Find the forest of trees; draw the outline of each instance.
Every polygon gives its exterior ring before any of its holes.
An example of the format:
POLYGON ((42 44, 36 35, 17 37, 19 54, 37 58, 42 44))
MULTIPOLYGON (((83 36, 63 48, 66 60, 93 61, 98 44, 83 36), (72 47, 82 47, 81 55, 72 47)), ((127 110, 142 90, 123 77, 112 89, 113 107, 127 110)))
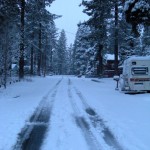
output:
POLYGON ((55 19, 59 19, 60 16, 53 14, 46 9, 47 7, 51 7, 53 0, 0 0, 0 85, 6 87, 7 83, 11 83, 14 78, 18 80, 22 79, 26 76, 32 76, 36 75, 41 76, 45 76, 52 73, 62 75, 68 74, 75 75, 89 75, 103 76, 104 66, 103 68, 105 54, 109 53, 111 54, 115 54, 115 74, 118 74, 118 68, 119 64, 118 57, 119 56, 122 62, 128 57, 134 55, 143 56, 150 55, 150 0, 82 0, 80 5, 84 6, 83 13, 87 14, 89 18, 87 21, 79 23, 74 43, 69 46, 67 44, 67 39, 64 29, 59 33, 55 23, 55 19))

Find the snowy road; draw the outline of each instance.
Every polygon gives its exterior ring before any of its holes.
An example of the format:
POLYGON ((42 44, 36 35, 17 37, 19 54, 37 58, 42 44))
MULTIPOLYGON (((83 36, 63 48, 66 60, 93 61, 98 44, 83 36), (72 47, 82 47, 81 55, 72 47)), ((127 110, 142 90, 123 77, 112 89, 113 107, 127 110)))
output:
POLYGON ((115 82, 111 79, 94 79, 78 78, 71 76, 54 76, 52 77, 48 77, 44 79, 39 78, 35 79, 30 83, 26 82, 20 83, 9 88, 5 91, 1 90, 0 101, 0 120, 6 124, 0 124, 0 146, 0 150, 39 150, 37 149, 46 150, 124 150, 149 150, 150 145, 149 142, 150 136, 147 131, 150 131, 150 122, 149 118, 150 112, 150 94, 127 95, 114 90, 115 88, 115 82))
MULTIPOLYGON (((36 150, 40 149, 42 144, 44 140, 47 129, 50 124, 50 128, 55 126, 55 129, 53 130, 50 129, 48 138, 52 134, 51 132, 59 130, 60 127, 63 128, 60 132, 66 134, 62 141, 61 141, 59 133, 57 138, 54 137, 50 138, 55 141, 50 140, 48 143, 50 145, 45 147, 45 150, 48 146, 50 149, 70 149, 69 145, 64 143, 68 142, 67 133, 74 136, 74 132, 68 125, 71 124, 72 124, 73 128, 78 128, 74 130, 79 132, 74 139, 82 138, 82 139, 85 143, 84 149, 95 150, 103 150, 107 146, 107 150, 112 148, 118 150, 122 150, 121 146, 120 146, 111 132, 106 126, 104 122, 100 117, 90 106, 82 94, 72 83, 70 78, 64 78, 59 80, 56 84, 41 101, 34 113, 24 127, 19 135, 17 142, 13 149, 16 150, 36 150), (55 116, 54 121, 52 120, 49 121, 52 113, 56 114, 59 113, 59 122, 57 116, 55 116), (56 101, 60 102, 55 106, 54 112, 52 111, 53 105, 56 101), (71 120, 68 122, 68 118, 66 121, 66 115, 73 120, 71 120), (67 109, 63 106, 65 102, 67 107, 67 109), (54 123, 56 120, 57 124, 57 129, 54 123), (99 141, 100 140, 107 145, 106 146, 99 141), (72 110, 70 112, 66 111, 68 109, 72 110), (53 148, 50 146, 56 144, 53 148), (64 146, 60 147, 61 144, 64 144, 64 146), (60 95, 65 95, 61 98, 60 95), (57 143, 59 140, 59 144, 57 143)), ((76 149, 74 146, 70 148, 72 149, 76 149)), ((43 148, 44 150, 44 145, 43 148)))

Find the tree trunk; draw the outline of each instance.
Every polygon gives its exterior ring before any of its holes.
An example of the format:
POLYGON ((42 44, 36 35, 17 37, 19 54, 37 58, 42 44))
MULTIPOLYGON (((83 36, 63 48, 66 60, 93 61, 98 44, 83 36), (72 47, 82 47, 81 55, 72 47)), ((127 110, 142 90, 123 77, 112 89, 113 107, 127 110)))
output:
POLYGON ((31 60, 30 65, 30 74, 32 77, 33 73, 33 57, 34 51, 33 53, 34 49, 32 45, 31 50, 31 58, 30 62, 31 60))
POLYGON ((98 76, 102 76, 103 72, 103 60, 102 55, 103 45, 101 44, 99 44, 98 51, 98 55, 97 53, 98 57, 98 61, 97 70, 97 74, 98 76))
MULTIPOLYGON (((30 61, 30 75, 32 76, 33 75, 34 61, 34 50, 33 43, 31 43, 31 51, 30 58, 31 56, 30 61)), ((34 41, 34 31, 32 34, 32 41, 34 41)))
POLYGON ((118 67, 119 62, 118 59, 118 1, 116 0, 115 5, 115 43, 114 48, 115 62, 114 63, 115 75, 118 75, 119 74, 118 67))
POLYGON ((46 58, 47 54, 46 51, 47 53, 48 40, 48 38, 46 34, 46 43, 45 50, 43 56, 44 54, 43 58, 44 56, 43 64, 44 62, 44 78, 46 76, 47 64, 47 56, 46 58))
MULTIPOLYGON (((7 43, 7 38, 6 37, 7 35, 5 36, 5 42, 3 48, 4 49, 4 58, 3 59, 4 59, 4 69, 3 69, 3 73, 5 74, 3 75, 3 84, 5 89, 6 88, 6 84, 7 84, 7 52, 8 52, 8 47, 7 46, 9 44, 7 43)), ((7 32, 7 31, 6 31, 7 32)), ((6 34, 7 34, 7 33, 6 34)))
POLYGON ((9 62, 8 61, 8 54, 9 48, 8 50, 9 40, 9 35, 8 26, 8 22, 6 21, 4 25, 5 27, 4 28, 5 32, 4 30, 4 37, 3 35, 4 39, 2 45, 2 51, 3 61, 2 59, 3 63, 3 77, 2 81, 4 86, 5 89, 7 85, 8 71, 8 67, 10 70, 9 64, 11 63, 9 62))
POLYGON ((42 55, 41 48, 41 43, 42 45, 41 40, 41 22, 39 25, 39 43, 38 56, 38 68, 37 72, 40 77, 41 75, 41 56, 42 58, 41 53, 42 55))
POLYGON ((20 52, 19 67, 19 77, 21 80, 24 76, 24 23, 25 9, 25 0, 21 0, 21 26, 20 41, 20 52))
POLYGON ((50 47, 50 70, 52 73, 53 69, 53 50, 51 45, 50 47))
POLYGON ((44 78, 46 75, 46 69, 47 71, 46 67, 47 63, 46 65, 46 51, 45 49, 44 56, 44 61, 43 59, 44 63, 43 61, 44 65, 44 78))

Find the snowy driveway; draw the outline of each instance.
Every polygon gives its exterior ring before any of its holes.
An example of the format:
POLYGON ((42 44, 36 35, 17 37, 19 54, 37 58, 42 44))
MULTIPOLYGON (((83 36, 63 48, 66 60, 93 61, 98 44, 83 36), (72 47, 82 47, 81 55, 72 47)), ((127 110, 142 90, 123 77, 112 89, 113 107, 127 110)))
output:
POLYGON ((54 76, 42 79, 40 78, 33 79, 32 83, 25 82, 19 83, 8 88, 6 91, 2 90, 0 92, 0 120, 1 118, 0 128, 0 150, 20 149, 27 150, 34 149, 38 150, 41 146, 41 150, 121 150, 149 150, 150 145, 149 142, 150 136, 147 131, 150 131, 150 94, 128 95, 115 91, 115 82, 111 79, 104 79, 94 80, 82 78, 78 78, 69 76, 54 76))

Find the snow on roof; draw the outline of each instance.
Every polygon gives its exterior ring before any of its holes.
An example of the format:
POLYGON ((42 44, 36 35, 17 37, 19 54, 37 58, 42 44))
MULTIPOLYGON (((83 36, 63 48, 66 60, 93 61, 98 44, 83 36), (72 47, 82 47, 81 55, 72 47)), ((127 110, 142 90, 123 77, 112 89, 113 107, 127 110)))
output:
POLYGON ((128 60, 130 61, 135 60, 150 60, 150 56, 132 56, 127 59, 128 60))
MULTIPOLYGON (((106 54, 105 56, 106 60, 114 60, 115 58, 114 54, 106 54)), ((120 60, 119 56, 118 55, 118 60, 120 60)))
POLYGON ((12 64, 11 67, 13 69, 18 65, 16 64, 12 64))

